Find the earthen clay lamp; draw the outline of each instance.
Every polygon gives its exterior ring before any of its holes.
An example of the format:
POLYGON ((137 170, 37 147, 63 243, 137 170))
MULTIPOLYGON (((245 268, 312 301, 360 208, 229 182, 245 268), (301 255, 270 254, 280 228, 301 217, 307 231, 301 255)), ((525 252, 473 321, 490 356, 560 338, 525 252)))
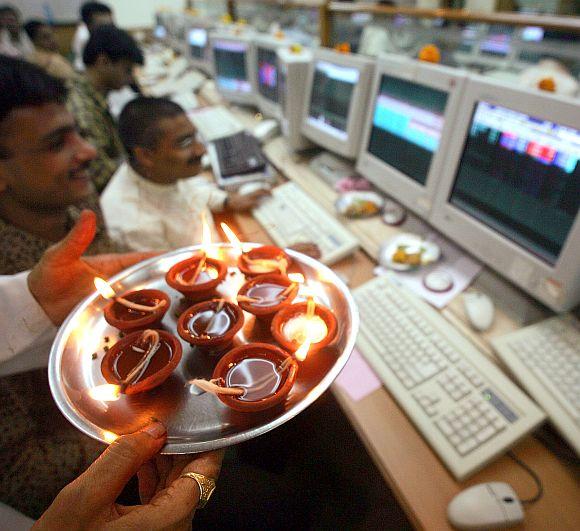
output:
POLYGON ((278 274, 263 274, 255 277, 244 284, 240 289, 237 296, 238 303, 242 309, 250 313, 254 314, 257 318, 268 321, 279 311, 290 304, 297 295, 299 288, 298 284, 294 283, 284 275, 278 274))
POLYGON ((311 342, 309 352, 314 352, 323 348, 330 344, 336 336, 337 330, 337 322, 333 312, 323 305, 308 301, 290 305, 280 311, 274 316, 271 326, 271 332, 275 339, 282 347, 290 352, 295 352, 308 337, 311 342), (313 306, 309 313, 308 306, 309 302, 313 306))
POLYGON ((146 330, 131 333, 112 346, 102 360, 101 371, 108 383, 119 385, 122 393, 129 395, 147 391, 156 387, 165 381, 177 366, 182 356, 182 349, 180 341, 170 333, 158 330, 146 330))
POLYGON ((230 345, 234 337, 244 324, 244 314, 239 306, 221 299, 215 299, 196 304, 187 309, 178 319, 177 330, 180 337, 191 344, 203 350, 210 351, 221 351, 230 345))
POLYGON ((227 270, 227 266, 225 262, 212 258, 207 257, 203 252, 176 264, 166 273, 166 282, 173 288, 180 292, 187 298, 193 301, 206 299, 214 295, 216 288, 224 280, 227 270))
POLYGON ((227 353, 220 359, 213 372, 213 381, 219 382, 218 385, 241 390, 239 395, 217 393, 217 395, 222 402, 232 409, 243 412, 254 412, 271 408, 281 403, 287 396, 295 382, 298 366, 297 362, 286 352, 278 347, 263 343, 252 343, 235 348, 227 353))
POLYGON ((267 245, 253 248, 247 252, 242 253, 238 259, 238 267, 243 274, 248 277, 253 277, 264 274, 273 273, 279 273, 285 275, 288 268, 291 263, 291 258, 279 247, 267 245))
POLYGON ((158 327, 160 323, 170 306, 170 297, 163 291, 152 289, 144 289, 129 292, 119 297, 114 298, 104 309, 104 316, 106 321, 112 326, 122 331, 132 331, 158 327))

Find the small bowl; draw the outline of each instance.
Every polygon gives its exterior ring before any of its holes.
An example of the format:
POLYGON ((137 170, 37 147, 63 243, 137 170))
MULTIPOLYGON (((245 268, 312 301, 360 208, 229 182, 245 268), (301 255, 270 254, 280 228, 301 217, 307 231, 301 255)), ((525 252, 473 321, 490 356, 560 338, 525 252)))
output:
POLYGON ((260 259, 269 260, 278 260, 285 259, 287 262, 286 270, 289 267, 292 261, 290 257, 286 254, 284 250, 278 247, 270 245, 266 245, 264 246, 256 247, 247 252, 241 254, 238 260, 238 267, 245 276, 251 278, 259 275, 279 273, 280 274, 286 274, 277 267, 268 271, 258 272, 254 271, 244 258, 245 257, 254 260, 260 259))
POLYGON ((155 328, 159 326, 165 314, 170 307, 171 303, 170 297, 164 292, 156 289, 145 289, 132 291, 122 295, 122 297, 137 304, 150 305, 152 301, 158 302, 162 300, 166 301, 164 306, 153 312, 144 312, 130 309, 113 299, 104 309, 104 316, 106 321, 112 326, 121 331, 126 331, 130 332, 147 328, 155 328))
MULTIPOLYGON (((283 308, 291 304, 298 292, 298 285, 293 290, 276 304, 270 305, 257 305, 255 303, 244 301, 238 302, 241 308, 246 311, 253 314, 259 319, 266 321, 270 321, 275 314, 283 308)), ((261 285, 274 285, 283 287, 285 289, 294 283, 284 275, 278 274, 264 274, 255 277, 243 284, 238 292, 238 296, 242 295, 247 297, 253 291, 255 292, 257 287, 261 285)), ((254 292, 252 296, 256 295, 254 292)))
POLYGON ((167 284, 184 295, 187 298, 193 301, 203 300, 213 296, 217 287, 223 280, 227 272, 227 266, 225 262, 212 258, 206 257, 206 264, 216 270, 217 274, 216 278, 211 278, 204 282, 197 283, 191 286, 187 286, 181 283, 176 278, 182 274, 186 280, 192 276, 196 269, 203 255, 199 254, 176 264, 166 273, 166 280, 167 284))
POLYGON ((234 348, 223 356, 216 365, 212 378, 226 382, 229 371, 236 365, 247 359, 263 359, 274 363, 279 367, 286 359, 290 359, 290 365, 282 374, 282 379, 280 384, 273 394, 257 400, 245 400, 236 396, 218 394, 218 398, 226 405, 232 409, 242 412, 256 412, 271 408, 285 400, 295 382, 298 368, 298 364, 287 352, 276 346, 264 343, 251 343, 234 348))
MULTIPOLYGON (((286 307, 275 315, 271 325, 271 332, 274 338, 282 347, 290 352, 294 352, 302 345, 294 340, 288 340, 283 334, 282 329, 285 323, 296 315, 305 314, 307 310, 307 302, 300 302, 286 307)), ((330 344, 334 339, 337 333, 337 323, 336 318, 331 310, 324 306, 316 303, 315 310, 315 314, 325 321, 327 328, 327 334, 323 340, 319 342, 311 344, 309 352, 314 352, 323 348, 330 344)))
MULTIPOLYGON (((182 347, 180 341, 170 333, 158 329, 160 337, 161 347, 153 357, 151 362, 145 373, 145 377, 134 384, 128 385, 123 392, 128 395, 139 393, 155 388, 165 381, 177 366, 182 356, 182 347), (168 360, 160 366, 155 361, 168 350, 171 354, 168 360)), ((108 383, 121 385, 123 380, 139 361, 143 354, 128 350, 130 346, 136 343, 142 336, 143 331, 136 331, 121 339, 110 348, 104 357, 101 364, 101 372, 108 383), (120 374, 115 371, 116 359, 124 352, 130 354, 132 365, 120 364, 120 374)))
POLYGON ((201 313, 212 310, 215 311, 221 300, 215 299, 196 304, 190 307, 182 313, 178 320, 177 327, 177 331, 180 337, 187 342, 203 350, 212 351, 219 351, 223 350, 232 342, 234 337, 244 325, 244 315, 242 309, 236 304, 229 302, 225 302, 223 309, 230 319, 229 327, 225 333, 217 335, 207 336, 196 336, 189 329, 188 324, 192 317, 201 313))

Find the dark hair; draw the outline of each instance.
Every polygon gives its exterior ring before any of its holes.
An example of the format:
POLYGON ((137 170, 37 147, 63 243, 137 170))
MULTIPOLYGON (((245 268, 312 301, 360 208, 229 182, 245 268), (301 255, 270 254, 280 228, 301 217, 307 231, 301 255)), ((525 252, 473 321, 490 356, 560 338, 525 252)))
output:
POLYGON ((16 18, 20 18, 20 14, 19 10, 12 6, 7 4, 0 6, 0 14, 9 13, 13 14, 16 18))
POLYGON ((92 22, 93 15, 98 14, 112 14, 112 11, 110 7, 106 5, 99 2, 85 2, 82 6, 80 12, 81 18, 85 25, 90 26, 92 22))
POLYGON ((26 22, 23 27, 30 39, 34 42, 39 31, 43 26, 47 26, 48 24, 42 21, 37 19, 33 19, 26 22))
MULTIPOLYGON (((0 55, 0 136, 3 122, 13 109, 28 106, 38 106, 51 103, 64 104, 67 97, 67 89, 62 81, 45 73, 42 69, 26 61, 0 55)), ((6 157, 5 153, 0 146, 0 157, 6 157)))
POLYGON ((184 108, 167 98, 143 97, 137 97, 128 103, 123 109, 119 117, 118 126, 119 135, 130 160, 134 162, 134 149, 138 147, 155 148, 160 139, 161 133, 158 127, 159 121, 165 118, 171 118, 185 114, 184 108))
POLYGON ((88 66, 94 65, 99 55, 106 55, 111 61, 115 63, 123 59, 127 59, 136 64, 144 65, 144 57, 142 52, 137 43, 129 33, 112 25, 105 25, 97 27, 91 35, 87 43, 83 52, 83 62, 88 66))

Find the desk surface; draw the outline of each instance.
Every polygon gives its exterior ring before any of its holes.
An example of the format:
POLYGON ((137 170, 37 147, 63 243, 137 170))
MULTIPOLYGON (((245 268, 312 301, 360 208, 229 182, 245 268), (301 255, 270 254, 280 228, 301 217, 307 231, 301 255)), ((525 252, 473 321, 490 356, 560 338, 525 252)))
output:
MULTIPOLYGON (((458 492, 471 485, 491 481, 504 481, 510 483, 521 498, 531 497, 535 492, 535 486, 529 475, 507 456, 500 458, 466 481, 458 482, 453 478, 385 388, 381 388, 356 403, 335 384, 332 391, 384 477, 415 528, 439 530, 451 529, 446 519, 446 509, 449 502, 458 492)), ((515 454, 539 474, 544 486, 544 497, 536 503, 525 507, 525 521, 518 529, 538 530, 543 529, 577 530, 580 520, 580 488, 577 469, 567 465, 532 436, 528 436, 513 449, 515 454)), ((380 243, 401 229, 386 226, 377 218, 362 220, 350 220, 344 224, 360 239, 362 250, 343 260, 333 268, 348 277, 353 288, 372 278, 374 263, 372 259, 378 255, 380 243)), ((308 168, 307 159, 290 152, 284 139, 278 137, 264 147, 265 155, 283 176, 298 183, 328 211, 334 213, 335 192, 308 168)), ((497 310, 494 326, 487 334, 474 334, 466 323, 460 301, 456 299, 442 313, 496 362, 488 342, 489 337, 519 328, 518 316, 513 312, 497 310)), ((271 244, 270 238, 256 221, 249 214, 237 214, 229 220, 247 240, 271 244)), ((204 99, 212 103, 220 102, 210 85, 202 93, 204 99)), ((251 113, 235 109, 235 113, 248 124, 254 119, 251 113)))

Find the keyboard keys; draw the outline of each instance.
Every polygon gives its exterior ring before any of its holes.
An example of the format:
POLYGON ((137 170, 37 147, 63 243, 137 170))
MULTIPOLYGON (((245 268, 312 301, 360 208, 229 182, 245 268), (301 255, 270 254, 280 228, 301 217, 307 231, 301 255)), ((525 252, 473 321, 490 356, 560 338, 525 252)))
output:
POLYGON ((358 345, 360 351, 375 370, 387 388, 456 477, 462 479, 493 457, 502 453, 543 419, 541 411, 480 352, 444 318, 427 305, 385 277, 378 277, 354 291, 361 322, 358 345))
POLYGON ((358 241, 341 223, 328 213, 297 185, 293 183, 286 183, 273 190, 271 197, 265 200, 253 211, 253 215, 265 229, 278 246, 284 247, 303 242, 312 242, 317 244, 322 254, 321 261, 326 264, 331 264, 353 253, 358 248, 358 241))

